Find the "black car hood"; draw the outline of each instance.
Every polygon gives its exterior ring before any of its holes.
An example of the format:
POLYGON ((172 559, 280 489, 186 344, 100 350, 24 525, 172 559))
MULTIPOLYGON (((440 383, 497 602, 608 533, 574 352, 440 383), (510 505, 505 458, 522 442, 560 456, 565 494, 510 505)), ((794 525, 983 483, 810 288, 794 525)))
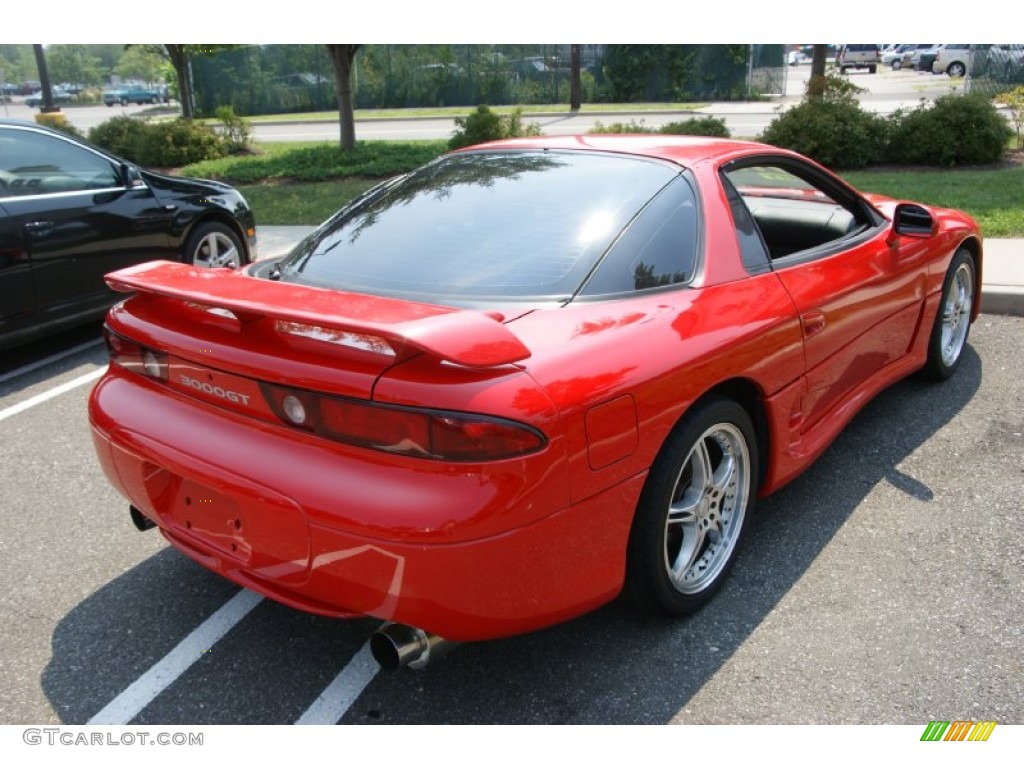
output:
POLYGON ((219 195, 232 192, 233 188, 229 185, 221 182, 211 180, 176 177, 139 168, 139 173, 146 183, 152 187, 169 193, 182 195, 199 194, 210 194, 219 195))

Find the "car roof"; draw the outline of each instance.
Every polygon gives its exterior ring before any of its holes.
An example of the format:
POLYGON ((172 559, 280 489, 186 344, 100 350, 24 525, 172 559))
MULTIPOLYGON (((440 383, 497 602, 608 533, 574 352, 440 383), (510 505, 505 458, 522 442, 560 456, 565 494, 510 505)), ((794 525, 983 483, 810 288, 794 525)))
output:
POLYGON ((469 147, 462 151, 488 149, 545 150, 568 150, 604 152, 630 154, 666 160, 688 167, 707 161, 763 152, 785 155, 790 153, 773 146, 749 141, 705 137, 658 134, 589 134, 585 135, 535 137, 503 140, 469 147))

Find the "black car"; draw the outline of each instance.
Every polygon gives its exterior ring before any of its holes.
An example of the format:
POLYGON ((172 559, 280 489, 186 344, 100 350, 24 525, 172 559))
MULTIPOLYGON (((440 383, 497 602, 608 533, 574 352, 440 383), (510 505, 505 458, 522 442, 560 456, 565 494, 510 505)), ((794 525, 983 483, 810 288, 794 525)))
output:
POLYGON ((103 275, 125 266, 154 259, 174 259, 205 267, 237 266, 254 260, 256 239, 254 216, 245 199, 232 187, 219 182, 168 176, 148 171, 85 142, 31 123, 0 119, 0 350, 97 318, 118 298, 104 283, 103 275))

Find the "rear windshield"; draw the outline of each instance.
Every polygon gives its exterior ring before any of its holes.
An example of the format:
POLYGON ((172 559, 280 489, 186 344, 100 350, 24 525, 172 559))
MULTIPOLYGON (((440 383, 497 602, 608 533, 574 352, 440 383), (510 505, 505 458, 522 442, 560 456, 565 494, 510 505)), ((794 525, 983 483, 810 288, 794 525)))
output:
POLYGON ((343 210, 304 242, 281 264, 281 279, 379 295, 392 295, 437 302, 493 299, 570 299, 623 229, 654 196, 682 171, 658 160, 581 152, 533 151, 479 152, 448 155, 343 210))

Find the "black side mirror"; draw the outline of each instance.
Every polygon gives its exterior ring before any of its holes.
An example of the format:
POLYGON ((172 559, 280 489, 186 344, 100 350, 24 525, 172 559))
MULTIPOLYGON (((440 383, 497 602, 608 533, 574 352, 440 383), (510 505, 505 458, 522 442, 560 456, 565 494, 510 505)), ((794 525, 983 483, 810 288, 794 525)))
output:
POLYGON ((121 165, 123 183, 128 188, 136 188, 146 186, 138 170, 135 166, 125 163, 121 165))
POLYGON ((935 221, 930 212, 921 205, 910 203, 902 203, 896 206, 894 217, 894 230, 897 234, 911 237, 926 238, 935 235, 935 221))

